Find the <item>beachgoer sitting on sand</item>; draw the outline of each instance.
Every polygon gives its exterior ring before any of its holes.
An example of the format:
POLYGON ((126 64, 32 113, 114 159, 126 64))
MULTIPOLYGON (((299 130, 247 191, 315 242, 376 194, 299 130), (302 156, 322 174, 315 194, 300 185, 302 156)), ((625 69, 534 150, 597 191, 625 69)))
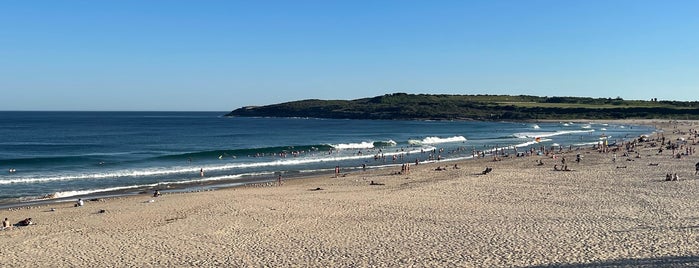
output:
POLYGON ((484 175, 489 173, 492 172, 493 169, 489 167, 486 167, 484 171, 482 171, 483 176, 484 175))
POLYGON ((15 224, 15 226, 28 226, 34 224, 32 220, 32 218, 27 218, 15 224))
POLYGON ((560 169, 559 170, 557 163, 556 166, 555 164, 553 168, 554 170, 555 171, 559 171, 560 169))
POLYGON ((5 218, 2 224, 2 230, 8 229, 12 227, 12 226, 9 221, 8 218, 5 218))
POLYGON ((161 192, 160 194, 159 190, 155 190, 153 196, 153 197, 157 197, 161 196, 161 192))
POLYGON ((543 166, 544 164, 544 162, 543 161, 539 159, 538 161, 537 159, 537 166, 543 166))
POLYGON ((679 175, 678 177, 677 173, 674 173, 672 177, 672 181, 678 181, 679 179, 679 175))
POLYGON ((74 206, 77 207, 83 206, 84 204, 83 200, 82 199, 78 199, 78 200, 74 206))
POLYGON ((453 169, 459 169, 459 168, 457 164, 454 164, 453 169))

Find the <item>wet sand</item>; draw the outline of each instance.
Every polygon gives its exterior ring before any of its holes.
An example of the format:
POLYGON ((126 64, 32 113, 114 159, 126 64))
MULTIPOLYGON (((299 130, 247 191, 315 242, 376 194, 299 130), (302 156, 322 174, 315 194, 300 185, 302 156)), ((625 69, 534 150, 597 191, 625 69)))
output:
MULTIPOLYGON (((699 159, 697 154, 677 159, 667 149, 661 154, 649 143, 640 143, 630 157, 623 157, 620 150, 614 163, 612 154, 589 149, 564 153, 555 159, 545 156, 511 157, 495 162, 491 158, 413 165, 409 174, 393 175, 401 167, 347 174, 335 179, 329 175, 285 181, 284 185, 264 184, 195 193, 170 193, 156 198, 144 195, 87 201, 83 207, 74 207, 71 202, 0 211, 0 218, 8 217, 13 223, 28 217, 34 218, 35 225, 0 231, 2 266, 13 267, 192 267, 247 267, 251 266, 338 267, 526 267, 548 266, 563 267, 615 267, 698 266, 699 261, 699 176, 694 175, 694 165, 699 159), (553 165, 559 163, 564 156, 571 171, 553 171, 553 165), (665 173, 678 173, 680 181, 665 181, 665 173), (494 170, 486 175, 480 174, 487 166, 494 170), (573 161, 579 152, 583 157, 580 163, 573 161), (447 170, 435 171, 437 166, 447 166, 447 170), (538 167, 536 160, 546 163, 538 167)), ((685 120, 676 124, 648 120, 630 122, 651 124, 664 130, 666 140, 689 139, 688 130, 699 128, 699 123, 685 120)))

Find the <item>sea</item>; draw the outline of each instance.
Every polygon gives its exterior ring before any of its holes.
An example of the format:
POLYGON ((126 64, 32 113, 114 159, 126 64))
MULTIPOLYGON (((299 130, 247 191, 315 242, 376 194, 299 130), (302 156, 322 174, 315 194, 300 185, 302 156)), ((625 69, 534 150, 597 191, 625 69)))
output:
POLYGON ((319 174, 333 174, 337 168, 343 173, 401 165, 405 163, 463 160, 473 158, 475 154, 490 154, 494 152, 513 154, 531 149, 592 147, 603 142, 614 143, 654 133, 655 129, 651 126, 581 122, 509 122, 386 120, 352 120, 301 118, 267 118, 225 117, 223 112, 6 112, 0 112, 0 207, 78 199, 141 194, 151 192, 203 191, 252 183, 275 182, 279 175, 286 179, 319 174))

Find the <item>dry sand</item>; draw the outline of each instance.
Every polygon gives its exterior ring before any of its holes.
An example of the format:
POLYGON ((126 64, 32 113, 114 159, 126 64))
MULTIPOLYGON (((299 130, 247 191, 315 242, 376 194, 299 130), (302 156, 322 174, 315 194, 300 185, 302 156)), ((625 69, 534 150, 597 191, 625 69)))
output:
MULTIPOLYGON (((554 160, 543 156, 512 158, 493 163, 490 158, 457 162, 462 169, 434 170, 438 165, 451 167, 455 162, 414 165, 408 175, 391 175, 397 168, 353 173, 341 178, 321 177, 286 181, 283 186, 243 187, 199 193, 169 194, 156 198, 145 195, 86 202, 84 207, 62 204, 0 211, 0 218, 9 217, 13 223, 31 216, 37 225, 0 231, 0 266, 7 267, 375 267, 612 267, 699 266, 699 176, 693 176, 698 155, 675 159, 667 150, 660 155, 645 142, 639 148, 642 158, 619 157, 615 164, 611 155, 589 150, 580 151, 584 157, 580 165, 574 162, 576 152, 566 153, 571 172, 552 171, 554 160), (681 181, 664 182, 666 172, 678 172, 681 181), (494 167, 492 174, 478 175, 487 166, 494 167), (536 159, 542 159, 547 165, 536 166, 536 159), (368 185, 371 180, 385 185, 368 185)), ((674 133, 677 127, 683 131, 699 127, 696 122, 639 122, 661 127, 667 140, 690 136, 674 133)))

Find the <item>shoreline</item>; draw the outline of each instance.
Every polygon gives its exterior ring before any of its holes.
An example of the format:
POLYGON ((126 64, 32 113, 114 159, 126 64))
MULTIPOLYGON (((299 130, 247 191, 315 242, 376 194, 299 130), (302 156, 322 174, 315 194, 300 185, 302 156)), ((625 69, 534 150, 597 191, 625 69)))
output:
MULTIPOLYGON (((230 189, 228 188, 244 187, 251 184, 256 185, 264 183, 272 183, 276 181, 276 175, 272 177, 264 175, 231 179, 227 179, 211 181, 193 181, 188 183, 174 184, 167 184, 162 187, 156 186, 147 186, 116 190, 100 191, 87 194, 81 194, 55 198, 49 197, 32 197, 26 200, 22 200, 30 197, 22 197, 15 201, 0 202, 0 210, 24 207, 43 206, 52 204, 73 203, 80 198, 85 200, 96 199, 116 198, 130 196, 142 196, 151 194, 155 190, 159 190, 166 193, 186 193, 230 189)), ((652 126, 657 131, 656 123, 665 122, 682 121, 680 120, 629 119, 621 119, 619 120, 547 120, 523 121, 532 123, 543 122, 552 123, 569 122, 586 124, 589 123, 604 123, 617 122, 626 124, 652 126)), ((334 175, 330 168, 325 171, 316 171, 309 173, 286 173, 284 176, 286 180, 306 179, 319 176, 334 175)), ((424 164, 444 162, 472 161, 481 157, 459 157, 454 159, 431 160, 420 162, 424 164)), ((390 169, 401 165, 401 163, 393 163, 375 166, 367 166, 368 170, 390 169)), ((492 148, 485 151, 487 157, 493 157, 493 151, 502 150, 512 150, 509 145, 501 148, 492 148)), ((358 167, 344 167, 351 170, 345 173, 364 172, 358 167)), ((590 149, 591 145, 572 146, 578 149, 590 149)), ((414 163, 406 162, 412 165, 414 163)))
MULTIPOLYGON (((75 208, 69 203, 54 206, 56 211, 49 211, 47 206, 2 210, 0 217, 8 217, 14 222, 31 216, 37 224, 0 232, 0 238, 13 246, 6 251, 4 263, 11 266, 173 266, 351 266, 355 267, 436 266, 475 267, 612 266, 699 265, 699 234, 694 231, 699 222, 699 185, 693 169, 699 155, 692 154, 679 159, 670 156, 669 151, 657 154, 658 145, 652 146, 652 142, 641 143, 634 149, 640 157, 618 155, 614 162, 613 154, 587 149, 562 153, 557 160, 549 156, 508 157, 496 162, 490 157, 449 162, 446 170, 434 170, 444 162, 426 163, 411 167, 410 173, 396 175, 397 167, 353 172, 336 179, 330 174, 287 180, 279 187, 236 187, 204 192, 168 193, 156 198, 146 195, 110 198, 75 208), (570 159, 571 172, 553 171, 552 167, 561 157, 570 159), (664 175, 669 172, 679 173, 681 180, 665 182, 664 175), (577 153, 584 155, 580 164, 572 161, 577 153), (480 174, 485 167, 492 167, 492 173, 480 174), (536 166, 537 159, 545 162, 545 166, 536 166)), ((652 139, 662 136, 674 142, 687 137, 686 130, 699 126, 698 120, 676 124, 656 120, 661 129, 652 139)), ((697 147, 695 139, 687 145, 697 147)))

